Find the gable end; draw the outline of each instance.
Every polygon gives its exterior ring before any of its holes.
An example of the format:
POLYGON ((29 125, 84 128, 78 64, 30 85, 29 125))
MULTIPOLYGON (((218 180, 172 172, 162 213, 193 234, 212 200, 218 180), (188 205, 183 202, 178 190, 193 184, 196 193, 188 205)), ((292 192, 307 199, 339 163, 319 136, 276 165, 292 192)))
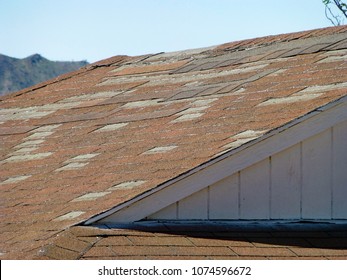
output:
POLYGON ((344 146, 347 142, 347 98, 344 97, 315 111, 223 155, 210 162, 193 170, 183 178, 179 177, 174 180, 111 210, 88 220, 85 224, 98 223, 124 223, 147 219, 195 219, 202 220, 225 219, 336 219, 347 219, 347 206, 343 198, 347 196, 346 173, 342 170, 347 170, 347 150, 344 146))

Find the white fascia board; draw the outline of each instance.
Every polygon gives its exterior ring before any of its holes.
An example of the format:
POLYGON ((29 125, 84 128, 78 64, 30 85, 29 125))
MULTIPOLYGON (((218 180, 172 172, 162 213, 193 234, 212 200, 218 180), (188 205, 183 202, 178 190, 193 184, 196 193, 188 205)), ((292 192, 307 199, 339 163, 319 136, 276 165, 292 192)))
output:
POLYGON ((347 95, 336 101, 330 103, 311 112, 250 142, 220 156, 184 174, 130 200, 90 219, 85 222, 86 225, 94 223, 127 223, 140 220, 175 202, 180 200, 227 177, 272 155, 286 149, 339 123, 347 119, 347 95))

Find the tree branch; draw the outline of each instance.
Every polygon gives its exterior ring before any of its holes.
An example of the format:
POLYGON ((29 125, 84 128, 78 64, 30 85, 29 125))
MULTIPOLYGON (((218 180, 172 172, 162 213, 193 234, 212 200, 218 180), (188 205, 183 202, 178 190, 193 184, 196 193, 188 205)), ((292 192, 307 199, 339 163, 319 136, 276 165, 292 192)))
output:
POLYGON ((347 19, 347 5, 345 3, 341 3, 341 1, 339 0, 334 0, 335 3, 338 8, 343 14, 347 19))
POLYGON ((326 5, 325 10, 325 15, 328 20, 335 26, 337 26, 341 24, 341 22, 338 16, 335 16, 328 5, 326 5), (328 10, 329 12, 331 16, 331 17, 328 14, 328 10), (332 18, 331 19, 332 16, 335 20, 335 22, 332 18))

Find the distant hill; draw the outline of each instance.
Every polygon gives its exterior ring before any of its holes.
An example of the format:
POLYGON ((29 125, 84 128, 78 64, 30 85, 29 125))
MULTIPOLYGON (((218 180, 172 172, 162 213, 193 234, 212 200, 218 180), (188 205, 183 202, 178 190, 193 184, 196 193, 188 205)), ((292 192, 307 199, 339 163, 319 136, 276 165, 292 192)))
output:
POLYGON ((76 70, 88 64, 88 61, 69 62, 51 61, 38 54, 35 54, 23 59, 14 58, 0 54, 0 96, 8 93, 17 91, 55 77, 68 72, 76 70))

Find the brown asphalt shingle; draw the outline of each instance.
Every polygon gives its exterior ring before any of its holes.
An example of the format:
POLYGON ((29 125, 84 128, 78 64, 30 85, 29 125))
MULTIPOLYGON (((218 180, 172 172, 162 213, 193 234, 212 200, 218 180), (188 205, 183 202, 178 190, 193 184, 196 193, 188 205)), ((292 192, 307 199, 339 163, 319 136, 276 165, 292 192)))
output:
POLYGON ((73 227, 57 237, 52 244, 45 247, 37 258, 47 257, 54 259, 68 258, 89 259, 187 259, 310 259, 331 259, 347 257, 347 226, 342 224, 310 224, 294 223, 290 224, 272 223, 247 224, 231 222, 185 223, 164 223, 142 222, 125 229, 104 229, 90 228, 81 226, 73 227), (338 238, 333 237, 336 232, 344 232, 346 236, 338 238), (88 234, 88 241, 83 236, 88 234), (277 237, 282 234, 285 237, 277 237), (70 243, 74 240, 75 244, 70 243))
MULTIPOLYGON (((237 238, 238 232, 213 231, 214 238, 209 239, 211 232, 202 231, 207 244, 195 236, 167 236, 168 232, 155 242, 138 230, 128 234, 141 237, 145 245, 141 245, 141 239, 107 230, 92 229, 77 227, 74 233, 74 226, 163 184, 241 145, 240 133, 252 130, 258 132, 257 137, 286 124, 320 107, 346 96, 347 65, 346 60, 347 26, 336 27, 234 42, 205 49, 133 57, 117 56, 95 63, 77 71, 0 98, 0 206, 0 259, 60 258, 137 258, 174 258, 303 257, 347 257, 345 250, 338 248, 333 238, 342 238, 338 244, 345 244, 345 229, 325 235, 318 231, 310 232, 304 241, 295 239, 301 245, 294 250, 284 241, 289 233, 285 231, 263 231, 249 232, 248 238, 269 238, 270 247, 257 247, 252 240, 231 240, 229 246, 224 238, 237 238), (121 245, 114 247, 112 241, 105 247, 107 236, 120 237, 121 245), (270 237, 283 238, 284 247, 275 247, 270 237), (116 187, 136 181, 142 184, 124 188, 116 187), (251 242, 252 246, 235 246, 239 242, 251 242), (66 234, 65 230, 70 234, 61 239, 56 234, 66 234), (149 249, 155 243, 158 250, 149 249), (313 247, 304 247, 307 241, 313 247)), ((290 232, 289 237, 302 238, 302 232, 290 232)))

